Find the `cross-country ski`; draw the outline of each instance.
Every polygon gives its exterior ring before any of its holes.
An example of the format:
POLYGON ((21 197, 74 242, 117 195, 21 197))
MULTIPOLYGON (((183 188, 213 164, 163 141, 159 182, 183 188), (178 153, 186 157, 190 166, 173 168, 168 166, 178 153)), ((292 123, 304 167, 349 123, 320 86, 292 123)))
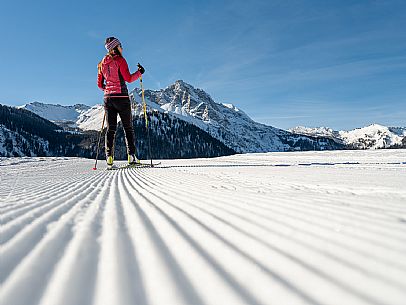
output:
POLYGON ((118 170, 123 169, 140 168, 151 167, 149 168, 155 167, 161 165, 161 162, 150 163, 142 162, 138 162, 134 164, 129 164, 123 163, 119 164, 107 165, 106 170, 118 170))

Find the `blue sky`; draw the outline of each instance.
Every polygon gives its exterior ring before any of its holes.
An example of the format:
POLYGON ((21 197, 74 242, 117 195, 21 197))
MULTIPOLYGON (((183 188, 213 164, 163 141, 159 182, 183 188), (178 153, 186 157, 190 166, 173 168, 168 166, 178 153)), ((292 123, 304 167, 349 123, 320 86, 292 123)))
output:
MULTIPOLYGON (((179 1, 97 1, 13 0, 2 4, 0 15, 1 46, 0 103, 17 106, 32 101, 70 105, 79 103, 91 105, 102 102, 102 93, 96 86, 97 64, 105 53, 103 43, 106 36, 116 36, 122 41, 126 58, 132 71, 139 61, 147 70, 144 79, 145 87, 151 89, 164 88, 176 80, 181 79, 208 92, 217 102, 232 103, 243 110, 255 120, 275 127, 286 128, 302 125, 311 127, 326 126, 336 129, 350 129, 376 123, 393 126, 406 126, 406 0, 349 0, 341 1, 323 0, 179 1)), ((128 84, 129 90, 140 84, 128 84)))

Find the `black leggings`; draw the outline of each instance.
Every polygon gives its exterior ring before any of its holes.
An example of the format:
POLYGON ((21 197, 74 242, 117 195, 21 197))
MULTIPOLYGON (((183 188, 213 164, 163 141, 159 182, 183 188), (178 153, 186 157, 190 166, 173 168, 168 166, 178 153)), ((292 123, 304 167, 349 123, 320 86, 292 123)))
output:
POLYGON ((114 156, 114 148, 115 136, 117 128, 117 114, 119 114, 124 128, 125 134, 126 144, 127 150, 127 154, 134 155, 136 151, 135 144, 135 140, 132 120, 131 103, 128 97, 104 97, 104 106, 106 114, 107 122, 107 130, 105 138, 105 146, 106 156, 114 156))

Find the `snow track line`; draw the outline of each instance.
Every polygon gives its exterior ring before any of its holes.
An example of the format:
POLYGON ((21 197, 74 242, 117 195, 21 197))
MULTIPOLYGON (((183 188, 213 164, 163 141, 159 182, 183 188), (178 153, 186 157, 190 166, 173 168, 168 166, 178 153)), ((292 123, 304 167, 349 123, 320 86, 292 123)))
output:
MULTIPOLYGON (((388 225, 387 218, 386 216, 381 216, 381 211, 374 213, 370 213, 371 216, 374 217, 374 222, 370 221, 370 217, 364 216, 362 214, 361 218, 357 218, 360 216, 354 215, 354 212, 347 207, 343 207, 340 202, 339 205, 334 207, 334 211, 336 216, 342 215, 346 219, 358 219, 362 221, 368 220, 369 222, 366 222, 366 224, 376 226, 376 228, 382 230, 382 224, 388 225), (374 223, 381 220, 381 225, 374 223), (384 218, 382 220, 379 218, 384 218)), ((319 200, 319 202, 323 204, 323 206, 316 206, 321 211, 329 211, 332 209, 328 207, 324 207, 324 205, 329 204, 325 199, 325 195, 320 193, 318 197, 311 196, 313 202, 315 198, 319 200)), ((398 234, 402 241, 406 241, 405 237, 396 231, 394 232, 393 230, 384 234, 388 237, 393 238, 393 233, 398 234)), ((253 195, 247 187, 246 187, 248 195, 241 194, 239 195, 248 199, 253 195)), ((299 203, 305 204, 313 209, 314 209, 315 205, 313 204, 309 205, 309 203, 305 201, 299 201, 299 203)), ((392 228, 398 229, 398 227, 390 224, 392 228)), ((376 234, 381 234, 383 233, 377 230, 376 234)), ((355 212, 360 213, 359 209, 355 209, 355 212)), ((232 180, 234 185, 236 181, 238 184, 239 181, 232 180)), ((279 185, 272 185, 272 187, 276 187, 279 185)), ((223 180, 218 183, 224 183, 223 180)), ((291 198, 287 197, 285 198, 288 200, 291 198)), ((286 191, 286 188, 281 189, 286 191)), ((186 182, 190 184, 190 181, 186 182)), ((364 213, 366 211, 361 211, 364 213)), ((243 185, 240 187, 244 187, 243 185)), ((370 230, 370 228, 367 229, 370 230)))
MULTIPOLYGON (((300 244, 310 250, 316 252, 315 254, 321 255, 326 258, 333 259, 343 265, 343 267, 351 268, 369 276, 375 275, 376 279, 387 284, 389 283, 401 289, 406 289, 406 285, 402 285, 402 281, 398 282, 386 276, 388 266, 386 264, 382 265, 382 273, 376 273, 360 265, 344 259, 333 252, 331 253, 326 253, 324 249, 317 248, 311 243, 306 243, 299 239, 291 238, 289 234, 286 234, 284 230, 280 229, 275 230, 275 227, 272 228, 258 223, 254 220, 235 213, 222 207, 218 206, 206 201, 205 204, 233 216, 235 218, 241 219, 247 224, 261 229, 263 233, 271 233, 277 236, 283 236, 287 239, 292 239, 293 243, 300 244)), ((189 206, 192 206, 204 212, 221 221, 228 222, 223 218, 221 219, 216 215, 208 210, 206 210, 202 207, 192 203, 188 203, 189 206)), ((273 224, 278 223, 278 224, 293 230, 298 229, 292 226, 289 227, 285 222, 275 219, 262 217, 267 221, 271 221, 273 224)), ((160 183, 162 194, 167 198, 172 198, 174 193, 181 195, 178 191, 172 189, 169 194, 167 191, 162 190, 164 183, 160 183)), ((330 241, 327 239, 310 233, 309 235, 319 240, 330 241)), ((342 245, 341 245, 335 249, 343 255, 342 250, 342 245)), ((259 239, 251 233, 243 233, 246 234, 251 234, 252 239, 259 239)), ((236 230, 240 229, 233 224, 228 223, 229 226, 234 226, 236 230)), ((399 279, 406 274, 400 272, 399 279)), ((359 257, 361 261, 368 257, 359 257)), ((392 272, 397 272, 397 268, 393 268, 392 272)), ((143 181, 147 181, 150 179, 144 177, 143 181)), ((262 243, 268 244, 268 242, 261 240, 262 243)), ((223 201, 222 205, 227 205, 227 203, 223 201)))
POLYGON ((117 205, 120 205, 119 194, 117 190, 118 173, 113 174, 106 205, 104 211, 102 221, 102 230, 100 240, 100 255, 98 263, 98 275, 96 280, 95 301, 96 304, 130 304, 132 296, 127 294, 133 290, 129 289, 132 282, 131 278, 127 272, 126 268, 131 262, 126 255, 124 237, 123 222, 118 216, 117 205), (111 289, 115 293, 110 293, 111 289))
MULTIPOLYGON (((288 219, 280 220, 280 213, 277 218, 261 217, 263 215, 255 214, 256 217, 263 218, 266 222, 270 222, 272 224, 276 224, 282 228, 278 230, 277 234, 284 235, 287 237, 293 234, 290 232, 299 232, 301 237, 306 239, 311 238, 313 242, 328 244, 332 249, 327 252, 322 248, 317 248, 309 242, 309 245, 324 255, 335 257, 345 264, 368 274, 372 271, 363 268, 362 266, 356 265, 349 261, 343 259, 347 256, 356 255, 360 262, 369 261, 373 261, 376 269, 376 263, 379 263, 382 268, 382 272, 381 276, 385 277, 389 266, 392 267, 392 272, 396 272, 400 269, 406 270, 404 266, 394 263, 391 261, 380 260, 380 258, 375 256, 371 256, 371 253, 352 248, 338 240, 332 240, 321 234, 317 234, 317 231, 307 230, 302 227, 294 226, 288 219), (335 252, 340 253, 341 257, 335 256, 335 252), (284 232, 288 229, 289 234, 284 232), (347 255, 342 252, 347 252, 347 255)), ((272 230, 271 229, 270 225, 258 224, 256 219, 248 218, 247 213, 252 214, 249 210, 240 209, 235 206, 230 206, 239 211, 236 213, 222 207, 211 204, 215 208, 231 214, 238 218, 239 218, 251 225, 256 226, 266 231, 272 230)), ((296 238, 294 242, 303 243, 302 239, 296 238)), ((228 205, 224 203, 223 205, 228 205)))
POLYGON ((0 244, 5 244, 27 226, 38 219, 35 217, 40 217, 48 212, 56 209, 67 204, 62 200, 66 198, 68 201, 72 196, 72 194, 80 193, 82 191, 87 191, 90 184, 95 188, 95 182, 91 182, 97 179, 95 178, 92 180, 88 180, 88 183, 85 184, 81 181, 76 184, 72 185, 68 188, 65 187, 63 192, 59 193, 54 193, 52 197, 47 197, 47 199, 41 202, 39 206, 32 209, 32 211, 27 211, 27 213, 19 216, 21 217, 16 218, 9 222, 4 224, 0 230, 1 235, 0 244), (54 200, 57 195, 58 199, 54 200))
MULTIPOLYGON (((166 192, 165 197, 170 197, 173 192, 175 193, 178 191, 176 190, 171 190, 171 193, 167 193, 166 192)), ((393 285, 394 283, 394 285, 399 287, 399 284, 397 282, 393 282, 390 278, 387 278, 386 281, 392 282, 393 285)), ((386 272, 385 267, 384 269, 385 265, 384 267, 383 265, 382 272, 386 272)), ((146 177, 142 177, 145 178, 142 180, 149 180, 146 177)), ((385 280, 386 279, 379 279, 381 280, 385 282, 385 280)), ((162 189, 162 182, 161 185, 160 189, 162 189)), ((398 258, 401 260, 401 257, 398 258)), ((404 288, 404 287, 405 286, 401 287, 404 288)), ((394 268, 393 271, 395 270, 394 268)), ((404 272, 403 275, 404 277, 404 272)), ((386 277, 385 275, 384 278, 386 277)))
MULTIPOLYGON (((84 184, 80 181, 70 185, 70 187, 66 189, 66 185, 61 185, 61 187, 55 189, 51 187, 47 188, 47 191, 39 196, 31 197, 32 204, 28 204, 24 207, 20 207, 17 209, 3 214, 2 218, 1 218, 3 225, 8 225, 13 222, 21 222, 22 219, 29 218, 35 218, 37 214, 43 214, 46 210, 46 208, 54 202, 56 193, 59 197, 69 195, 73 189, 84 184)), ((95 176, 94 180, 98 179, 95 176)))
POLYGON ((401 305, 406 298, 406 226, 403 181, 406 176, 406 167, 398 165, 374 165, 369 156, 386 156, 384 161, 395 161, 406 154, 405 150, 399 151, 305 153, 243 155, 206 160, 187 160, 183 162, 204 166, 170 167, 179 161, 167 160, 169 167, 133 168, 117 171, 91 171, 92 160, 65 158, 16 164, 2 167, 0 175, 0 304, 11 305, 158 305, 165 304, 188 305, 262 305, 279 304, 302 305, 401 305), (269 160, 275 163, 341 163, 341 153, 347 156, 361 156, 356 165, 310 166, 214 166, 218 164, 250 162, 256 164, 269 160))
MULTIPOLYGON (((384 232, 378 229, 385 229, 382 227, 376 227, 372 221, 366 222, 362 219, 361 222, 357 222, 357 230, 353 232, 346 230, 340 230, 341 233, 362 242, 366 242, 376 247, 379 246, 383 249, 387 249, 389 248, 393 251, 400 253, 404 252, 404 246, 401 250, 397 248, 406 241, 400 236, 394 236, 394 234, 399 235, 398 230, 391 229, 391 231, 384 232), (361 228, 363 232, 359 232, 361 228), (381 237, 385 237, 384 241, 381 237)), ((301 207, 291 205, 288 212, 298 215, 302 215, 316 219, 320 219, 320 222, 326 223, 326 229, 328 226, 332 230, 337 230, 331 224, 332 221, 338 225, 338 227, 346 228, 350 226, 354 223, 347 220, 356 220, 351 215, 351 213, 337 215, 335 209, 324 209, 320 211, 308 211, 311 209, 320 209, 320 206, 310 203, 316 200, 302 200, 296 202, 299 204, 307 207, 308 209, 304 209, 301 207)), ((290 202, 288 198, 279 197, 277 201, 272 201, 272 207, 263 207, 263 209, 271 211, 273 206, 278 206, 282 207, 284 204, 290 202)), ((321 199, 319 203, 323 204, 324 203, 321 199)), ((296 217, 299 218, 305 219, 305 217, 296 217)), ((378 214, 373 215, 377 216, 378 214)))
POLYGON ((49 267, 53 267, 59 260, 63 253, 67 243, 73 236, 72 228, 74 224, 74 220, 79 214, 80 210, 86 203, 90 203, 97 196, 98 190, 95 189, 84 196, 78 204, 62 216, 60 220, 54 224, 52 231, 48 231, 42 239, 35 245, 30 253, 22 259, 4 283, 3 281, 0 299, 7 304, 36 304, 41 296, 43 290, 46 286, 47 280, 51 271, 49 267), (21 292, 20 286, 25 287, 24 292, 21 292))
MULTIPOLYGON (((290 212, 291 208, 287 202, 282 201, 283 205, 279 203, 274 201, 270 201, 270 198, 265 200, 270 202, 265 205, 264 200, 260 200, 254 203, 252 199, 252 194, 248 197, 242 195, 235 199, 238 201, 238 205, 230 203, 228 199, 229 199, 230 194, 225 195, 221 194, 216 194, 216 199, 221 199, 223 198, 222 202, 228 205, 233 206, 239 209, 241 209, 240 205, 242 204, 245 206, 250 207, 250 209, 244 209, 251 213, 256 213, 259 217, 263 217, 263 213, 264 210, 269 212, 270 216, 276 212, 281 212, 279 211, 286 210, 290 212), (258 213, 252 210, 253 206, 258 207, 262 212, 258 213), (282 208, 283 209, 275 209, 275 206, 282 208), (246 203, 250 201, 250 204, 246 203), (244 201, 245 198, 247 202, 244 201), (286 207, 290 207, 287 209, 286 207)), ((160 184, 165 185, 170 185, 172 189, 176 192, 175 183, 167 182, 170 180, 159 181, 160 184)), ((182 188, 182 192, 185 192, 193 195, 193 191, 187 191, 192 188, 182 188)), ((154 179, 150 176, 143 176, 147 180, 154 179)), ((301 214, 308 213, 308 210, 304 211, 300 210, 301 214)), ((294 218, 300 220, 300 218, 296 217, 294 218)), ((196 190, 196 187, 191 189, 196 190)), ((286 216, 290 214, 285 213, 286 216)), ((330 229, 331 227, 325 227, 330 229)), ((296 214, 294 212, 294 217, 296 214)), ((399 224, 398 227, 399 230, 399 224)), ((266 198, 261 198, 262 199, 266 198)))
MULTIPOLYGON (((233 228, 236 231, 247 236, 252 239, 260 243, 266 247, 278 253, 303 267, 307 269, 314 274, 319 277, 321 277, 330 282, 337 287, 341 289, 345 292, 349 293, 358 298, 366 302, 366 304, 385 304, 385 301, 381 299, 380 301, 360 291, 354 289, 344 281, 341 281, 337 279, 325 272, 321 269, 314 266, 310 265, 304 261, 300 260, 292 254, 287 252, 268 243, 261 240, 260 239, 225 220, 218 217, 214 217, 218 220, 233 228)), ((189 217, 193 218, 197 222, 202 226, 209 230, 209 228, 194 216, 154 193, 154 196, 158 197, 162 201, 183 213, 189 217)), ((230 245, 228 240, 224 239, 219 235, 213 231, 210 232, 213 234, 215 234, 236 251, 238 252, 236 247, 230 243, 230 245)), ((270 272, 272 272, 267 267, 263 266, 260 268, 264 268, 270 272)), ((252 256, 250 259, 255 260, 252 256)), ((157 205, 156 209, 160 209, 157 205)), ((246 253, 243 255, 247 255, 246 253)))
MULTIPOLYGON (((190 304, 203 305, 204 303, 194 287, 190 283, 190 281, 173 255, 169 247, 159 233, 150 216, 144 211, 145 207, 141 207, 135 199, 133 205, 139 215, 144 227, 145 228, 154 247, 161 254, 161 258, 172 278, 172 280, 180 286, 175 286, 179 295, 185 304, 190 304)), ((145 201, 149 201, 146 197, 141 196, 145 201)), ((260 305, 260 303, 252 303, 256 304, 260 305)), ((134 179, 133 182, 137 183, 134 179)))
MULTIPOLYGON (((24 197, 20 196, 15 198, 14 202, 9 209, 3 209, 3 221, 7 222, 8 221, 18 217, 28 210, 41 205, 41 202, 38 202, 38 198, 41 197, 39 193, 35 193, 36 197, 31 197, 31 192, 26 194, 25 192, 24 197)), ((50 189, 58 191, 58 188, 54 188, 54 186, 50 186, 47 190, 40 193, 50 195, 50 189)), ((66 189, 66 185, 60 187, 66 189)))
MULTIPOLYGON (((406 266, 397 263, 392 261, 382 260, 382 258, 373 253, 367 252, 361 249, 352 247, 348 244, 343 243, 345 240, 339 240, 328 238, 324 235, 328 234, 329 230, 326 230, 326 234, 321 234, 319 233, 321 226, 317 227, 316 223, 312 221, 306 221, 301 218, 292 218, 292 215, 288 213, 284 213, 280 211, 276 211, 276 217, 271 214, 266 217, 263 215, 250 210, 241 206, 237 206, 226 202, 221 202, 224 206, 228 206, 234 209, 247 216, 247 213, 254 215, 255 218, 259 218, 271 224, 277 223, 285 227, 290 230, 296 231, 300 230, 300 232, 309 235, 327 243, 330 245, 336 246, 342 250, 347 250, 355 254, 362 256, 362 258, 368 260, 371 258, 374 258, 375 262, 384 263, 386 268, 388 264, 392 266, 393 265, 394 270, 400 268, 406 271, 406 266), (314 227, 314 230, 308 229, 301 226, 302 223, 314 227), (280 220, 281 216, 285 218, 284 220, 280 220), (289 224, 295 221, 295 225, 289 224)), ((250 219, 251 223, 256 223, 257 219, 250 219)), ((215 207, 219 209, 218 205, 215 207)), ((327 229, 329 227, 324 227, 327 229)))
MULTIPOLYGON (((260 201, 257 203, 253 204, 271 212, 270 216, 271 215, 276 212, 276 213, 287 216, 305 223, 310 224, 318 228, 322 227, 329 232, 333 229, 329 223, 318 216, 318 217, 314 219, 321 219, 316 222, 302 216, 297 216, 297 213, 292 212, 291 209, 292 209, 291 205, 288 201, 284 201, 281 203, 272 201, 272 204, 268 205, 264 207, 262 202, 260 201), (326 222, 326 225, 322 224, 326 222)), ((352 246, 358 247, 357 243, 361 242, 377 247, 375 241, 366 240, 362 237, 344 232, 348 236, 355 239, 356 243, 351 243, 352 246)), ((176 189, 176 184, 172 183, 169 179, 165 179, 162 181, 158 182, 158 186, 163 186, 166 184, 171 185, 170 189, 176 189)), ((400 264, 402 262, 397 263, 393 261, 386 261, 385 263, 393 265, 398 268, 400 267, 406 270, 406 265, 400 264)), ((382 259, 374 253, 368 253, 361 250, 360 254, 361 252, 366 257, 375 256, 378 261, 382 259)), ((246 196, 240 196, 237 200, 238 204, 237 208, 241 210, 241 204, 246 205, 246 203, 241 200, 246 196)), ((226 195, 224 198, 227 205, 236 205, 230 203, 226 195)), ((309 213, 307 210, 300 210, 301 214, 299 215, 305 215, 309 213)), ((189 193, 188 188, 182 188, 182 191, 190 194, 194 194, 190 192, 189 193)), ((262 214, 255 214, 259 217, 263 218, 267 221, 270 221, 264 217, 262 212, 262 214)), ((142 177, 147 180, 152 179, 151 175, 142 177)), ((219 199, 223 197, 222 194, 216 194, 216 198, 219 199)), ((246 199, 252 203, 252 195, 246 199)), ((400 250, 395 252, 398 255, 404 253, 400 250)), ((387 247, 380 247, 386 251, 389 249, 387 247)), ((252 213, 254 212, 247 209, 247 211, 252 213)), ((138 174, 143 175, 143 173, 141 172, 138 174)), ((394 251, 390 248, 389 251, 394 251)), ((348 243, 348 240, 345 241, 348 243)), ((201 190, 201 183, 200 188, 201 190)))
MULTIPOLYGON (((17 305, 30 304, 37 304, 41 297, 43 292, 46 288, 50 274, 62 256, 65 250, 67 242, 72 238, 72 234, 71 230, 73 225, 71 223, 61 222, 54 228, 53 233, 47 234, 44 238, 24 259, 13 272, 3 285, 1 299, 6 300, 6 304, 13 304, 17 305), (20 286, 26 287, 23 294, 21 291, 20 286), (57 232, 59 236, 55 236, 57 232)), ((73 213, 68 213, 65 218, 72 219, 76 215, 73 213)))
MULTIPOLYGON (((362 241, 366 241, 375 246, 383 243, 385 244, 381 245, 383 249, 387 249, 389 247, 392 251, 396 251, 403 254, 406 249, 399 249, 393 248, 394 243, 388 245, 389 239, 399 239, 392 234, 396 234, 401 235, 402 233, 392 230, 389 234, 389 232, 384 233, 385 241, 382 241, 382 238, 377 241, 378 237, 376 235, 382 232, 371 232, 371 227, 366 227, 364 230, 368 237, 356 235, 350 232, 341 232, 356 239, 362 241)), ((295 206, 290 205, 288 212, 296 211, 303 215, 308 215, 312 217, 316 216, 315 218, 319 219, 323 222, 331 223, 324 220, 326 213, 331 213, 331 209, 326 209, 322 207, 312 204, 302 199, 296 202, 309 207, 311 209, 305 209, 299 208, 295 206), (324 212, 314 211, 314 208, 322 209, 326 211, 324 212)), ((346 222, 346 219, 351 218, 351 213, 342 214, 341 211, 342 216, 336 215, 336 210, 334 210, 334 215, 341 218, 335 220, 341 224, 339 225, 345 226, 346 222), (344 223, 343 218, 345 221, 344 223)), ((280 200, 282 199, 278 194, 278 201, 272 201, 272 208, 276 205, 286 210, 286 204, 283 204, 291 199, 280 200)), ((245 198, 249 201, 252 202, 252 194, 245 195, 243 194, 239 194, 239 198, 245 198)), ((266 210, 270 210, 268 206, 258 205, 257 203, 251 203, 266 210)), ((192 189, 196 189, 202 186, 198 184, 192 185, 192 189)), ((399 236, 401 242, 404 243, 406 240, 403 236, 399 236)), ((366 224, 371 226, 376 226, 372 221, 366 224)), ((399 247, 399 243, 397 241, 395 247, 399 247)), ((223 195, 219 194, 217 195, 221 197, 223 195)), ((174 188, 177 184, 173 184, 174 188)), ((190 181, 186 182, 190 184, 190 181)), ((325 203, 322 200, 321 203, 325 203)), ((311 200, 314 201, 314 198, 311 200)), ((380 214, 373 214, 376 215, 380 214)))
POLYGON ((124 240, 124 245, 126 245, 127 260, 125 268, 127 268, 130 287, 127 288, 130 290, 131 296, 129 296, 129 304, 147 305, 148 303, 145 291, 143 280, 141 273, 138 255, 136 250, 138 238, 133 234, 137 229, 133 221, 138 221, 138 219, 131 219, 131 213, 127 208, 131 201, 128 195, 124 190, 123 185, 123 180, 122 175, 119 175, 120 180, 117 186, 119 191, 119 204, 117 206, 117 210, 120 220, 121 218, 122 229, 120 234, 123 234, 124 240))
POLYGON ((117 191, 120 186, 119 181, 120 174, 117 170, 113 175, 114 179, 111 185, 103 218, 102 234, 100 240, 101 246, 101 250, 98 268, 98 274, 94 302, 97 304, 134 304, 135 300, 139 300, 146 304, 146 298, 142 291, 138 288, 133 287, 140 284, 141 279, 137 265, 134 262, 134 246, 132 243, 126 223, 127 222, 123 213, 123 206, 126 199, 122 199, 126 197, 117 191), (112 287, 115 292, 111 293, 112 287))
MULTIPOLYGON (((156 198, 180 212, 190 219, 192 221, 219 241, 221 241, 224 245, 243 258, 248 262, 252 264, 280 283, 282 285, 311 304, 322 304, 293 284, 287 279, 279 275, 252 256, 239 248, 231 242, 222 237, 219 233, 215 231, 192 215, 180 209, 169 202, 159 197, 155 194, 153 194, 156 198)), ((206 252, 202 246, 197 243, 165 212, 149 199, 149 202, 166 220, 172 224, 179 233, 186 239, 193 244, 193 246, 198 252, 203 253, 205 257, 210 257, 206 252)), ((221 268, 219 264, 214 262, 211 262, 212 267, 216 269, 221 268)), ((251 300, 247 299, 247 295, 243 296, 248 302, 250 304, 254 304, 252 299, 251 300)), ((136 181, 134 178, 134 180, 142 189, 141 180, 136 181)), ((238 284, 239 288, 240 290, 243 285, 238 284)), ((142 193, 138 193, 142 196, 145 197, 142 193)), ((244 293, 250 295, 248 291, 244 293)), ((232 286, 236 286, 235 282, 232 286)), ((249 297, 253 298, 253 296, 249 297)))
POLYGON ((127 217, 127 222, 129 230, 129 234, 131 238, 135 255, 135 260, 137 264, 134 266, 140 281, 140 287, 137 287, 140 304, 180 304, 178 288, 176 286, 177 282, 173 272, 163 254, 159 250, 158 245, 154 240, 154 233, 149 232, 150 230, 141 213, 139 211, 143 202, 142 198, 138 198, 135 194, 131 193, 128 185, 132 185, 132 181, 128 181, 124 178, 124 171, 120 176, 122 182, 119 186, 119 190, 123 192, 123 210, 127 217), (158 289, 161 293, 155 293, 158 289))
MULTIPOLYGON (((21 176, 21 172, 18 172, 17 176, 14 182, 13 181, 13 185, 7 195, 4 199, 4 200, 5 201, 9 199, 13 193, 18 182, 21 176)), ((2 199, 3 200, 1 197, 0 199, 2 199)))
POLYGON ((41 194, 44 194, 49 193, 50 189, 57 189, 66 186, 67 180, 58 182, 44 181, 41 180, 41 175, 38 175, 34 176, 27 176, 23 178, 23 185, 19 186, 24 192, 24 196, 22 196, 18 193, 16 198, 12 200, 16 201, 14 206, 18 207, 26 204, 22 203, 18 203, 20 202, 18 201, 24 197, 28 200, 32 200, 32 198, 28 197, 30 194, 35 194, 37 198, 38 196, 39 198, 41 194), (39 181, 40 182, 31 183, 32 178, 33 179, 38 179, 39 181), (31 182, 28 185, 24 182, 29 181, 31 182), (26 193, 28 196, 25 196, 26 193), (59 187, 55 186, 59 185, 59 187), (43 187, 46 186, 46 188, 43 187))
MULTIPOLYGON (((172 289, 171 285, 177 285, 177 281, 171 279, 165 280, 165 277, 159 276, 154 276, 155 272, 155 268, 161 270, 165 269, 165 260, 160 257, 155 257, 154 251, 149 250, 148 244, 153 242, 143 242, 142 237, 145 234, 139 234, 147 228, 139 229, 137 225, 141 223, 140 216, 135 205, 139 205, 139 208, 149 204, 144 198, 136 194, 138 192, 129 192, 133 189, 132 178, 128 178, 128 173, 124 173, 120 177, 122 182, 120 188, 124 197, 124 203, 123 208, 129 220, 128 223, 132 240, 138 242, 137 252, 139 252, 140 262, 142 266, 150 266, 143 274, 144 281, 147 282, 142 286, 146 287, 146 293, 154 304, 180 304, 181 302, 174 300, 172 294, 167 295, 169 290, 178 290, 172 289), (153 292, 157 289, 163 292, 163 297, 153 292), (136 232, 139 232, 137 236, 136 232)), ((172 251, 178 262, 182 264, 182 268, 191 281, 193 286, 199 287, 199 291, 205 291, 207 296, 203 304, 218 304, 220 299, 222 304, 242 304, 240 299, 236 297, 231 288, 227 287, 223 287, 223 281, 216 271, 211 269, 199 255, 188 244, 182 237, 171 237, 169 233, 174 230, 168 230, 164 228, 166 239, 172 249, 176 249, 178 251, 172 251), (222 286, 221 296, 217 293, 222 286), (202 281, 206 284, 201 285, 202 281)), ((140 304, 146 304, 141 300, 140 304)), ((162 220, 157 223, 162 224, 162 220)))
MULTIPOLYGON (((36 202, 44 197, 53 197, 53 195, 61 190, 66 189, 66 184, 71 185, 71 180, 75 185, 77 182, 75 178, 68 179, 64 177, 62 181, 55 182, 49 183, 49 181, 42 181, 38 183, 34 184, 32 182, 33 179, 39 179, 38 175, 36 175, 32 177, 29 176, 24 178, 24 183, 26 179, 29 183, 28 185, 25 183, 21 187, 24 191, 22 195, 18 195, 13 199, 14 203, 13 205, 14 209, 9 210, 11 211, 16 210, 26 207, 31 202, 35 203, 36 202), (31 187, 30 184, 33 184, 31 187)), ((3 211, 8 213, 9 209, 3 211)))
POLYGON ((8 216, 9 214, 13 215, 12 213, 18 212, 21 210, 25 210, 29 209, 33 206, 41 204, 41 202, 38 202, 38 199, 42 200, 47 198, 52 197, 53 194, 57 193, 61 190, 66 190, 66 181, 59 182, 52 184, 47 184, 45 190, 43 184, 42 184, 34 189, 30 189, 24 188, 24 195, 19 195, 14 199, 15 203, 13 206, 15 208, 3 210, 4 212, 3 216, 8 216), (35 196, 32 195, 35 194, 35 196))
MULTIPOLYGON (((250 226, 254 226, 265 232, 262 233, 270 233, 284 238, 302 246, 320 256, 324 256, 320 259, 328 259, 332 260, 336 263, 342 264, 345 268, 349 268, 348 272, 356 270, 367 277, 373 276, 378 281, 395 286, 401 290, 406 290, 406 285, 401 280, 405 273, 400 272, 399 277, 399 282, 395 281, 391 278, 387 277, 387 265, 383 265, 382 272, 380 273, 375 270, 370 270, 364 266, 361 266, 358 261, 357 263, 344 259, 345 256, 342 252, 341 248, 336 247, 335 251, 328 253, 323 249, 315 247, 313 243, 306 242, 298 238, 294 238, 289 234, 286 233, 282 230, 274 230, 269 227, 258 224, 250 219, 217 206, 211 205, 217 209, 243 221, 250 226), (336 254, 336 252, 343 256, 343 257, 336 254)), ((228 222, 226 219, 222 218, 207 210, 194 204, 190 204, 190 205, 203 212, 234 228, 237 231, 241 229, 234 224, 228 222)), ((260 242, 269 246, 269 242, 257 237, 251 233, 247 232, 243 234, 251 235, 250 237, 260 242)), ((274 223, 278 223, 278 225, 284 225, 284 223, 273 220, 274 223)), ((319 236, 308 234, 315 238, 320 240, 319 236)), ((392 272, 398 272, 399 269, 393 268, 392 272)), ((295 230, 294 226, 289 229, 295 230)), ((324 241, 328 241, 326 238, 324 241)), ((341 270, 342 273, 345 270, 341 270)))
MULTIPOLYGON (((222 266, 204 250, 204 248, 200 245, 183 230, 172 221, 168 221, 174 228, 188 243, 195 251, 202 258, 225 280, 234 291, 237 294, 248 304, 259 305, 263 304, 253 296, 249 291, 245 289, 243 285, 237 282, 228 272, 224 270, 222 266)), ((136 203, 134 205, 144 222, 144 226, 146 226, 149 232, 154 233, 151 239, 157 238, 156 242, 162 247, 163 247, 164 243, 147 214, 136 203)), ((181 269, 173 258, 167 246, 164 246, 166 249, 164 252, 164 259, 166 260, 166 264, 173 267, 173 262, 177 267, 177 271, 172 271, 175 282, 179 282, 178 274, 181 269), (170 259, 168 261, 168 255, 170 255, 170 259)), ((137 194, 142 198, 145 203, 153 207, 155 207, 151 200, 146 197, 137 189, 132 185, 130 185, 137 194)), ((183 275, 181 281, 181 286, 187 284, 187 281, 183 275)), ((132 181, 139 185, 136 178, 131 177, 132 181)), ((191 303, 186 299, 186 304, 195 304, 191 303)), ((166 221, 169 220, 165 217, 166 221)), ((133 197, 135 201, 134 194, 133 197)))
MULTIPOLYGON (((94 200, 87 208, 82 217, 76 220, 72 229, 73 233, 73 237, 69 242, 63 255, 57 264, 41 299, 40 305, 53 305, 56 300, 60 300, 60 304, 67 304, 84 305, 92 303, 94 294, 97 271, 97 264, 99 256, 100 246, 97 241, 101 230, 100 220, 105 207, 108 191, 101 191, 94 200)), ((103 179, 99 185, 100 189, 108 190, 109 179, 103 179)))
MULTIPOLYGON (((24 208, 28 204, 31 202, 36 202, 42 195, 52 197, 53 194, 58 192, 61 189, 66 189, 66 185, 71 182, 76 183, 76 179, 72 178, 63 177, 62 181, 49 181, 49 179, 43 180, 41 179, 42 175, 49 175, 49 173, 46 169, 44 173, 30 173, 22 179, 23 181, 22 185, 18 189, 19 191, 16 195, 16 197, 12 199, 13 203, 11 210, 24 208)), ((4 212, 7 212, 11 209, 5 209, 4 212)))
POLYGON ((97 182, 89 180, 79 189, 74 189, 70 194, 69 199, 59 198, 56 200, 64 203, 47 212, 26 226, 11 239, 0 248, 0 255, 2 259, 0 274, 0 284, 4 281, 14 269, 20 265, 20 261, 38 246, 51 230, 54 231, 53 226, 58 226, 60 221, 65 218, 71 218, 78 213, 80 213, 80 207, 86 203, 82 198, 87 198, 99 190, 95 188, 91 191, 87 191, 87 187, 93 184, 97 186, 97 182))

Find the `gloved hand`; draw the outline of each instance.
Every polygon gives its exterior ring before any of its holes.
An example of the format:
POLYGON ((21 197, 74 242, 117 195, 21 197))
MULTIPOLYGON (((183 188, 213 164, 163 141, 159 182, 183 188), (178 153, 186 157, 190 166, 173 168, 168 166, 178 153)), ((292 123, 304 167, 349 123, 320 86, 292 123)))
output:
POLYGON ((138 66, 138 72, 139 70, 141 74, 144 74, 145 71, 144 67, 141 66, 139 62, 137 66, 138 66))

